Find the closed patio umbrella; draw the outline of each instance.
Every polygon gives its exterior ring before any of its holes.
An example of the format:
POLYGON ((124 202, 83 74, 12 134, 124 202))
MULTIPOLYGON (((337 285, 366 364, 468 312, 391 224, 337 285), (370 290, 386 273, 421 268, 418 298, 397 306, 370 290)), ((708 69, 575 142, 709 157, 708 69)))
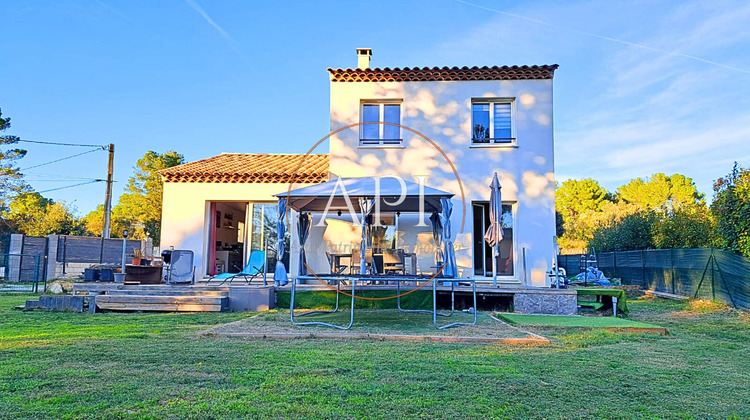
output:
POLYGON ((484 237, 485 240, 492 248, 493 286, 497 287, 497 259, 499 244, 503 238, 501 221, 502 213, 502 207, 501 188, 496 171, 495 171, 490 187, 491 192, 489 206, 490 225, 484 237))

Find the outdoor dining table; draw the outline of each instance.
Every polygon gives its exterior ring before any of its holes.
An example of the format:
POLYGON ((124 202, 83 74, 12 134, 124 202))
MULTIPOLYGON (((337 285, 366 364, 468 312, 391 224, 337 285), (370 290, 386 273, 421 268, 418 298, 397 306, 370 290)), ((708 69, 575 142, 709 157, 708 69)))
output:
MULTIPOLYGON (((331 261, 331 273, 336 273, 336 267, 340 267, 342 259, 348 258, 351 263, 352 253, 330 253, 331 261)), ((406 271, 406 274, 417 275, 417 254, 412 252, 410 253, 406 252, 402 255, 404 255, 404 260, 409 259, 409 270, 406 271)), ((383 253, 374 253, 373 256, 376 257, 382 257, 383 253)), ((406 265, 406 261, 404 261, 405 267, 406 265)))

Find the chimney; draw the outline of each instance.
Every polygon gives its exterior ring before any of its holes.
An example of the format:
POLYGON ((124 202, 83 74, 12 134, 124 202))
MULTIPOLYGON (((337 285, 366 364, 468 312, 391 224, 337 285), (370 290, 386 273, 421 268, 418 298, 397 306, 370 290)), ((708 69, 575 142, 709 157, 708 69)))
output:
POLYGON ((372 50, 369 48, 357 48, 358 65, 358 69, 363 69, 361 70, 369 69, 371 54, 372 56, 372 50))

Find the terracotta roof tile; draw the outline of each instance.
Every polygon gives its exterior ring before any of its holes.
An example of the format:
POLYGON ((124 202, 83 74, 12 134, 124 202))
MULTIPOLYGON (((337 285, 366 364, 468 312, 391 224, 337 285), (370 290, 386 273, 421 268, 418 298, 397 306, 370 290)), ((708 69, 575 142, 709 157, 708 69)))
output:
POLYGON ((555 70, 559 65, 554 65, 474 67, 434 67, 396 68, 392 69, 388 68, 362 69, 328 69, 332 82, 391 82, 414 81, 451 81, 474 80, 515 80, 538 79, 552 79, 555 70))
POLYGON ((224 183, 287 183, 291 181, 294 173, 294 183, 317 183, 327 181, 329 174, 329 157, 325 154, 302 155, 298 154, 253 154, 227 153, 216 156, 162 170, 161 173, 165 182, 224 183))

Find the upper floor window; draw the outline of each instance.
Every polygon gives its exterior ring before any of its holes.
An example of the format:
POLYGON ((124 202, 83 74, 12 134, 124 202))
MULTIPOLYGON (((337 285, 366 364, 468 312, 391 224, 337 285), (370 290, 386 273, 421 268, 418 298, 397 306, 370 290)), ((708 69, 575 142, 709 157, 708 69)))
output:
POLYGON ((478 144, 489 143, 514 143, 515 137, 513 120, 514 114, 514 106, 513 99, 483 99, 472 100, 472 143, 478 144))
POLYGON ((401 127, 389 124, 381 124, 378 122, 397 124, 401 125, 401 100, 374 100, 372 101, 363 101, 361 105, 361 122, 370 124, 362 124, 360 127, 360 145, 401 145, 402 141, 401 134, 401 127))

